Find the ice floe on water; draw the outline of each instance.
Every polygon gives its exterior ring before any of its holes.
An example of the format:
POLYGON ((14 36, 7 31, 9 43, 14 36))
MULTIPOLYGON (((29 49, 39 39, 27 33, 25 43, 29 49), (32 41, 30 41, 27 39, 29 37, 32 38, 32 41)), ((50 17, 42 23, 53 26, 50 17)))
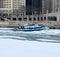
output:
POLYGON ((60 30, 56 29, 56 30, 49 29, 51 30, 43 30, 39 31, 27 32, 19 31, 15 31, 11 30, 14 28, 0 28, 0 38, 3 39, 10 39, 23 40, 33 41, 44 42, 54 42, 52 41, 60 43, 60 30))

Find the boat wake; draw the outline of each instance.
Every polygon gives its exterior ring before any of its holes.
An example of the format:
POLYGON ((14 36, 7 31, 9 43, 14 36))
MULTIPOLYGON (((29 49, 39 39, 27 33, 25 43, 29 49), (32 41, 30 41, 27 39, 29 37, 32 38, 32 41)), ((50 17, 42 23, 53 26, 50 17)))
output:
POLYGON ((28 32, 18 31, 14 31, 10 30, 14 28, 12 28, 0 28, 0 39, 8 39, 17 40, 28 41, 32 41, 43 42, 47 42, 56 43, 60 43, 60 30, 46 30, 38 31, 28 32))

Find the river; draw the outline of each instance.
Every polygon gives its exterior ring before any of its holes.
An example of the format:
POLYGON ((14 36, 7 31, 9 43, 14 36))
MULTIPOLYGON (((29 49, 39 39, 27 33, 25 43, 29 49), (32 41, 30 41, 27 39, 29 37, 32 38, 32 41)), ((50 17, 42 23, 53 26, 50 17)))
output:
POLYGON ((14 28, 0 28, 0 57, 60 57, 60 30, 56 29, 56 30, 49 29, 51 30, 44 30, 40 31, 28 32, 19 31, 15 31, 11 30, 14 28))

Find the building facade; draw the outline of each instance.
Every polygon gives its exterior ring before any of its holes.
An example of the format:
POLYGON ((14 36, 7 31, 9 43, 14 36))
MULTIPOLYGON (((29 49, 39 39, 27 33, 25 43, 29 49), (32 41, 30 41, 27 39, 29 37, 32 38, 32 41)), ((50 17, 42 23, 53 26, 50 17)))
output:
POLYGON ((12 0, 0 0, 0 13, 10 13, 12 9, 12 0))
POLYGON ((43 18, 40 18, 44 21, 42 22, 46 21, 45 22, 47 21, 48 25, 53 26, 58 25, 56 26, 60 26, 60 0, 42 0, 42 9, 43 15, 39 16, 43 18))
POLYGON ((60 11, 60 0, 53 0, 53 11, 56 12, 60 11))
POLYGON ((42 0, 26 0, 26 14, 29 15, 35 15, 35 14, 39 15, 42 11, 42 0))
POLYGON ((60 11, 60 0, 42 0, 42 13, 45 14, 48 12, 49 13, 54 13, 60 11))
POLYGON ((0 0, 0 13, 5 14, 9 14, 7 15, 12 14, 14 13, 12 12, 16 12, 14 14, 18 12, 21 13, 22 10, 25 6, 25 0, 0 0))
POLYGON ((40 15, 38 14, 42 13, 42 0, 0 0, 0 13, 4 14, 8 14, 9 16, 9 14, 18 15, 23 15, 24 13, 24 16, 26 12, 26 15, 36 15, 34 14, 40 15), (36 5, 36 3, 37 3, 37 4, 36 5))
POLYGON ((25 0, 13 0, 13 10, 14 16, 16 14, 17 15, 21 15, 25 14, 25 0))
POLYGON ((45 14, 48 12, 49 13, 53 12, 52 11, 53 6, 52 8, 53 5, 53 1, 51 0, 42 0, 42 13, 45 14))

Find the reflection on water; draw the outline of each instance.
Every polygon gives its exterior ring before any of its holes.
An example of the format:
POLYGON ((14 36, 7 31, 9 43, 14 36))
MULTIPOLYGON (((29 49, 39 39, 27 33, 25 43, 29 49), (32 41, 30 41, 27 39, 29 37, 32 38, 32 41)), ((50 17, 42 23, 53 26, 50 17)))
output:
POLYGON ((0 31, 0 39, 9 39, 18 40, 27 41, 31 41, 44 42, 56 43, 60 43, 60 30, 46 30, 38 31, 34 32, 36 31, 32 32, 28 32, 16 31, 12 31, 11 29, 5 28, 1 28, 0 31))

